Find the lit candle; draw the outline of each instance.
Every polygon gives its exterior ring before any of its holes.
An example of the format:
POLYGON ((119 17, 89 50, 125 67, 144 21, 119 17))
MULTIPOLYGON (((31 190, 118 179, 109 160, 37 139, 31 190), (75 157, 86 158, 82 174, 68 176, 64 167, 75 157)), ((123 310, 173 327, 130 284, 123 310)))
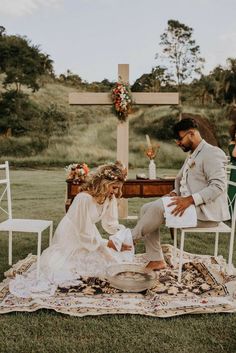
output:
POLYGON ((150 135, 146 135, 147 144, 148 148, 152 148, 151 142, 149 136, 150 135))

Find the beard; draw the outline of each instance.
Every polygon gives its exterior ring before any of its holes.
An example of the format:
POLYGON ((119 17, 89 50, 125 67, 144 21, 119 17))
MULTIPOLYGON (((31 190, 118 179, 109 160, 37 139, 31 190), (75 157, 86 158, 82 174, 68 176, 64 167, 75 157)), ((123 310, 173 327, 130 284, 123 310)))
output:
POLYGON ((191 151, 191 147, 189 146, 183 146, 185 145, 181 146, 181 148, 184 152, 188 152, 191 151))

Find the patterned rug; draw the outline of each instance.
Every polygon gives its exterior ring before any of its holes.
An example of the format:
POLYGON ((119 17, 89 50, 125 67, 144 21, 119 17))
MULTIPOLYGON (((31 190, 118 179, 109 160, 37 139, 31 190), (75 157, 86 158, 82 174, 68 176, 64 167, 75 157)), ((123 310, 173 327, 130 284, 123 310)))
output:
MULTIPOLYGON (((157 272, 156 282, 154 287, 141 293, 126 293, 112 287, 107 280, 93 277, 81 277, 79 284, 68 283, 63 286, 58 288, 54 296, 50 297, 36 297, 28 299, 15 297, 9 291, 8 285, 11 278, 18 274, 24 273, 36 259, 35 255, 29 254, 25 259, 20 261, 5 273, 6 278, 0 285, 0 314, 12 312, 21 311, 32 312, 41 309, 50 309, 62 313, 75 316, 97 315, 110 314, 136 314, 159 317, 168 317, 191 313, 217 313, 222 312, 229 313, 236 312, 236 275, 227 276, 225 272, 226 264, 225 260, 221 257, 214 258, 209 256, 197 255, 184 252, 184 263, 181 285, 177 280, 177 268, 173 266, 172 245, 163 245, 163 250, 168 266, 166 269, 157 272)), ((135 262, 139 264, 145 264, 145 254, 140 254, 135 256, 135 262)))

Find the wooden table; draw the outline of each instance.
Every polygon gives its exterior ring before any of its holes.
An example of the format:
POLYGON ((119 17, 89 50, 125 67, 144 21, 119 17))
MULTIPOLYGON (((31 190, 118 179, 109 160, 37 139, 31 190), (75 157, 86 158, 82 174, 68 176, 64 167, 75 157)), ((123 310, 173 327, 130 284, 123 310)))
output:
MULTIPOLYGON (((170 191, 174 189, 174 178, 158 178, 153 180, 147 179, 146 180, 140 179, 130 179, 126 180, 123 186, 122 191, 123 197, 125 198, 142 197, 140 198, 155 197, 160 197, 164 195, 169 193, 170 191)), ((80 184, 75 184, 71 181, 67 180, 67 197, 65 207, 67 212, 74 198, 80 191, 80 184)))

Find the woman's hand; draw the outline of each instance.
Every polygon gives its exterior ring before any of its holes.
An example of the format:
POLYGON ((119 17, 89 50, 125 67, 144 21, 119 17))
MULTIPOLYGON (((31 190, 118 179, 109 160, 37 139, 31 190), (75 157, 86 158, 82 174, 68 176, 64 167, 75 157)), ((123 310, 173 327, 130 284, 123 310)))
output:
POLYGON ((121 250, 122 251, 128 251, 132 250, 132 245, 126 244, 127 243, 122 243, 121 250))
POLYGON ((114 249, 112 250, 118 251, 115 246, 115 245, 112 240, 109 239, 107 245, 108 247, 114 249))
MULTIPOLYGON (((130 251, 132 249, 132 245, 126 244, 127 243, 122 243, 121 250, 119 251, 130 251)), ((107 245, 108 247, 114 249, 112 250, 118 251, 115 246, 115 245, 112 240, 109 239, 107 245)))

